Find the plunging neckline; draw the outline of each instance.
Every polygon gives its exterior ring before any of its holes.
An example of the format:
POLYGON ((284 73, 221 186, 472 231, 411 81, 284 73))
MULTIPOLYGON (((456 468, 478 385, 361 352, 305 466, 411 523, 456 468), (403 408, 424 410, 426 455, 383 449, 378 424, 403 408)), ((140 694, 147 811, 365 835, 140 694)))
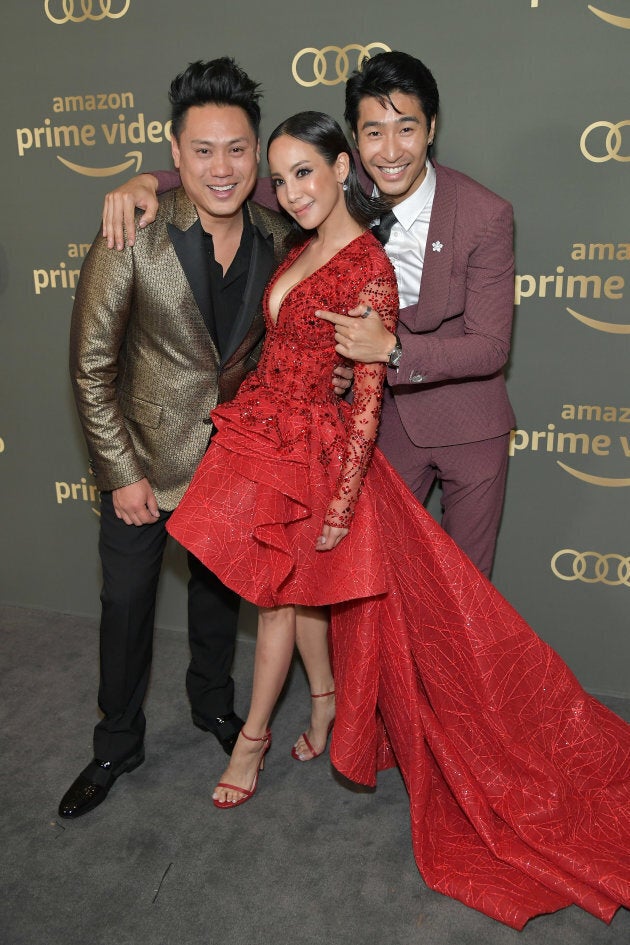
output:
MULTIPOLYGON (((283 306, 291 294, 298 286, 302 285, 329 266, 332 261, 354 243, 369 234, 370 230, 364 230, 362 233, 355 237, 337 251, 324 263, 302 279, 292 285, 285 291, 280 300, 275 320, 272 314, 270 304, 270 297, 273 284, 269 286, 269 291, 267 295, 267 312, 273 328, 277 326, 283 306)), ((302 246, 291 261, 291 266, 295 263, 312 242, 314 238, 311 238, 302 246)), ((288 266, 283 272, 285 272, 291 267, 288 266)))

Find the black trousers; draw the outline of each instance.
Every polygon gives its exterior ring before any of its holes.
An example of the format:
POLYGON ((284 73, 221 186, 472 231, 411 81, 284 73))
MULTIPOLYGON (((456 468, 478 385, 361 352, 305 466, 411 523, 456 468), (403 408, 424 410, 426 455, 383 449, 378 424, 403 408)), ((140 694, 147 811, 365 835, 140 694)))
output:
MULTIPOLYGON (((143 526, 127 525, 115 515, 111 493, 101 495, 101 522, 99 547, 103 576, 101 599, 99 706, 104 715, 94 730, 94 753, 97 758, 114 761, 124 758, 139 748, 143 740, 146 724, 143 706, 150 674, 157 589, 167 537, 166 526, 170 513, 161 511, 159 520, 143 526)), ((240 598, 227 588, 193 556, 189 554, 188 623, 191 659, 186 678, 187 690, 193 714, 208 721, 233 712, 234 685, 230 673, 234 653, 240 598)))

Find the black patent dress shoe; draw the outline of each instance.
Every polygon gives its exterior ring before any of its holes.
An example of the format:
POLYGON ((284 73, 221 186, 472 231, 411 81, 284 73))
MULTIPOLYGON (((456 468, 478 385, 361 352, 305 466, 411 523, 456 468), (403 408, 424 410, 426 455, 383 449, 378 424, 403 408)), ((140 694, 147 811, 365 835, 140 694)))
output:
POLYGON ((146 758, 143 745, 135 754, 119 762, 110 762, 94 758, 72 784, 61 800, 58 811, 60 818, 76 818, 92 810, 104 801, 117 778, 122 774, 132 771, 143 763, 146 758))
POLYGON ((225 752, 229 755, 231 755, 240 731, 244 724, 243 720, 233 712, 221 717, 217 717, 212 719, 204 719, 192 711, 192 720, 195 725, 203 731, 209 732, 214 735, 225 752))

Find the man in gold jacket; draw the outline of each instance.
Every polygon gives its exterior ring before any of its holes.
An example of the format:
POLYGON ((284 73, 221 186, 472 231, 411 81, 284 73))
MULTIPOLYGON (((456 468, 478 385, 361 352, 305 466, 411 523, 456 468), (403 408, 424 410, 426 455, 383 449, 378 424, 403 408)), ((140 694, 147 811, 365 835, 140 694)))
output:
MULTIPOLYGON (((94 731, 94 758, 65 793, 58 810, 62 817, 78 817, 103 802, 117 777, 143 763, 145 718, 142 708, 150 671, 156 592, 166 539, 165 523, 181 497, 207 447, 211 431, 209 415, 217 403, 232 397, 248 371, 256 364, 264 333, 261 302, 264 286, 282 256, 288 224, 277 214, 247 201, 258 176, 260 111, 258 87, 231 59, 192 63, 171 85, 173 159, 181 174, 182 187, 163 198, 155 225, 140 232, 134 246, 113 254, 98 237, 84 262, 72 317, 70 365, 76 401, 101 499, 100 553, 103 571, 99 705, 104 715, 94 731)), ((189 610, 190 666, 186 678, 194 723, 215 735, 229 754, 243 722, 234 714, 232 668, 239 599, 190 555, 189 610)))

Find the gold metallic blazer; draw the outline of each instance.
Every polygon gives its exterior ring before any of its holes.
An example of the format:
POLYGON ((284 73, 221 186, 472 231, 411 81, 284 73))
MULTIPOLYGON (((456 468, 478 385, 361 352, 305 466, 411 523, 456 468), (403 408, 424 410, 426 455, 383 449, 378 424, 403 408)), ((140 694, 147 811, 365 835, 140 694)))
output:
POLYGON ((208 416, 217 403, 232 398, 247 372, 256 365, 265 331, 261 303, 264 286, 285 253, 284 240, 290 226, 280 215, 253 203, 246 204, 254 227, 252 257, 245 292, 234 322, 228 349, 221 360, 211 334, 213 318, 208 265, 201 225, 194 206, 181 188, 163 195, 155 223, 137 233, 136 245, 121 252, 109 250, 104 239, 97 237, 83 264, 71 321, 70 370, 77 406, 98 488, 107 492, 147 477, 161 509, 170 510, 176 506, 208 445, 210 430, 208 416))

